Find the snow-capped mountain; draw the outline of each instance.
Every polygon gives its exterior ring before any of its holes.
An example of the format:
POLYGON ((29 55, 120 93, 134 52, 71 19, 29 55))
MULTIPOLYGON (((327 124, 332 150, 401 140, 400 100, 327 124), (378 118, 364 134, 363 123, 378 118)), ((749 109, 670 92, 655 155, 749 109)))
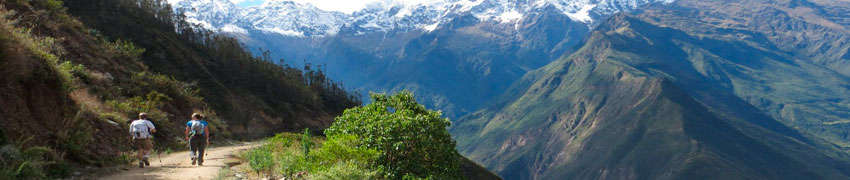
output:
POLYGON ((428 0, 416 2, 409 1, 387 0, 370 3, 360 10, 350 13, 322 10, 310 4, 298 3, 286 0, 267 0, 262 5, 250 7, 239 7, 227 0, 182 0, 174 4, 175 9, 184 13, 191 22, 199 24, 209 29, 235 33, 247 33, 247 29, 298 37, 320 37, 337 34, 342 29, 350 28, 354 34, 360 34, 378 31, 400 30, 404 31, 418 29, 429 31, 436 29, 439 25, 459 16, 471 15, 482 21, 493 21, 501 23, 516 22, 529 13, 533 13, 546 8, 553 8, 574 20, 591 26, 599 19, 618 12, 631 10, 650 3, 669 3, 675 0, 428 0))

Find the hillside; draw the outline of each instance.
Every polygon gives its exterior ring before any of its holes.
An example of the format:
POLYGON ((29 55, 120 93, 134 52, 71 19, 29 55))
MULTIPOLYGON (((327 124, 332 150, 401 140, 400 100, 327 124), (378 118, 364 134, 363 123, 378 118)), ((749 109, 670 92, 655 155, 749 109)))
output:
POLYGON ((138 7, 134 1, 120 1, 116 3, 110 3, 99 1, 73 0, 66 2, 70 13, 80 17, 81 21, 89 26, 100 30, 106 37, 129 40, 147 49, 141 58, 152 71, 174 76, 178 80, 197 83, 200 93, 222 118, 227 119, 230 130, 241 137, 261 137, 285 130, 299 130, 305 128, 321 129, 328 126, 334 116, 346 108, 355 106, 360 104, 358 95, 352 95, 342 88, 340 84, 329 80, 318 67, 306 67, 304 71, 288 66, 283 67, 273 64, 274 60, 267 54, 263 57, 256 57, 244 50, 236 40, 212 34, 205 30, 187 23, 179 16, 161 15, 157 13, 171 13, 171 9, 163 2, 147 2, 152 10, 146 10, 145 6, 138 7))
POLYGON ((555 177, 576 179, 850 179, 843 123, 829 123, 845 117, 843 113, 849 80, 842 69, 847 46, 844 31, 846 19, 842 5, 830 2, 778 1, 712 1, 680 0, 668 5, 657 5, 638 11, 633 15, 617 15, 596 28, 575 53, 554 62, 521 78, 496 104, 459 120, 450 130, 457 139, 460 152, 507 179, 550 179, 555 177))
POLYGON ((134 118, 140 112, 147 112, 159 130, 155 135, 157 149, 180 149, 184 122, 192 112, 200 112, 208 116, 215 139, 260 137, 283 131, 310 128, 321 129, 329 126, 334 116, 346 108, 360 105, 359 97, 344 90, 341 85, 327 79, 322 71, 313 69, 302 70, 272 63, 268 57, 255 57, 245 50, 233 39, 214 35, 190 26, 181 26, 175 32, 175 24, 186 25, 179 17, 173 15, 167 5, 158 1, 137 0, 103 2, 46 0, 26 1, 11 0, 0 3, 0 27, 3 33, 0 39, 0 72, 3 76, 0 91, 0 127, 2 131, 3 160, 0 172, 6 177, 29 179, 65 177, 78 165, 101 167, 125 163, 130 159, 120 154, 128 151, 131 142, 126 134, 129 119, 134 118), (88 14, 76 14, 83 7, 88 14))

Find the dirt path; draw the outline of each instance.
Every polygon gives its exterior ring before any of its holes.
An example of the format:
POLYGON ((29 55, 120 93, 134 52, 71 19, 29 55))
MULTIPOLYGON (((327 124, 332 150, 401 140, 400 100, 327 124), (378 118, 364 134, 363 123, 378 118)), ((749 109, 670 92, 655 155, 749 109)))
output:
POLYGON ((188 151, 173 153, 166 156, 162 156, 162 161, 160 164, 159 157, 154 156, 150 158, 151 166, 143 168, 139 168, 136 164, 128 169, 99 179, 110 180, 179 180, 200 179, 207 180, 215 178, 221 169, 226 167, 233 166, 225 163, 233 162, 232 156, 237 155, 242 150, 248 149, 260 145, 259 143, 245 143, 235 145, 220 147, 214 147, 209 150, 205 158, 204 166, 195 166, 191 165, 190 156, 188 151))

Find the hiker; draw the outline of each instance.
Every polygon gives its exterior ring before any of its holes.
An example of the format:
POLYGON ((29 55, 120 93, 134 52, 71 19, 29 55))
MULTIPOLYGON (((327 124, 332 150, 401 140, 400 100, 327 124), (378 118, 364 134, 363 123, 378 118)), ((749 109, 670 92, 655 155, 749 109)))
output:
POLYGON ((144 166, 150 166, 149 159, 148 155, 153 147, 151 139, 151 133, 155 133, 156 131, 155 127, 152 122, 148 120, 148 117, 146 113, 143 112, 139 114, 139 119, 133 121, 130 125, 130 132, 132 135, 134 148, 138 151, 137 157, 139 160, 139 167, 144 169, 144 166))
POLYGON ((185 139, 189 142, 191 154, 192 165, 195 165, 197 160, 198 166, 202 166, 204 159, 204 152, 206 147, 209 143, 209 130, 208 123, 203 120, 203 116, 199 113, 195 113, 191 115, 191 120, 187 124, 185 131, 186 136, 185 139))

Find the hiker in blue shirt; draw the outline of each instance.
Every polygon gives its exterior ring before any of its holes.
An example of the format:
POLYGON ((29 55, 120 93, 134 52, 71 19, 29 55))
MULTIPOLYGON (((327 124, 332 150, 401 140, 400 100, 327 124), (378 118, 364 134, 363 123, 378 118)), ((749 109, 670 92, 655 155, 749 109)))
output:
POLYGON ((203 166, 204 156, 204 152, 206 148, 209 143, 209 130, 208 123, 203 120, 203 116, 199 113, 195 113, 191 115, 192 120, 187 123, 185 131, 186 136, 185 139, 189 142, 191 154, 192 165, 198 164, 198 166, 203 166))

